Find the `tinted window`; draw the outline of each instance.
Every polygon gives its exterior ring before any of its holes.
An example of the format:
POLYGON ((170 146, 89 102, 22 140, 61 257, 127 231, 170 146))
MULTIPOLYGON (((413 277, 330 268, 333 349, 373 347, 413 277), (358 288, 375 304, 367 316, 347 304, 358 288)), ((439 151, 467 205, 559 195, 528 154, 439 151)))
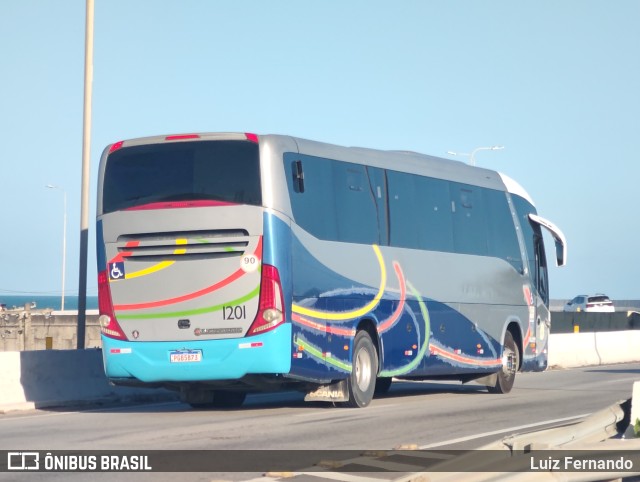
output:
POLYGON ((518 271, 522 272, 523 268, 523 263, 514 223, 505 192, 488 189, 482 190, 487 215, 486 217, 488 237, 488 255, 498 257, 504 259, 513 265, 518 271))
POLYGON ((416 177, 416 184, 417 200, 421 217, 424 221, 424 227, 421 231, 420 248, 439 251, 453 251, 453 224, 451 204, 450 182, 426 177, 416 177))
POLYGON ((454 248, 455 252, 476 255, 488 255, 487 240, 487 232, 486 217, 481 188, 474 186, 456 183, 451 183, 451 197, 453 216, 453 230, 454 248))
MULTIPOLYGON (((286 153, 285 160, 288 186, 295 220, 303 228, 321 239, 371 244, 380 243, 398 247, 497 257, 505 260, 522 273, 523 266, 518 239, 506 192, 423 176, 290 153, 286 153)), ((533 254, 533 232, 531 232, 531 250, 533 254)))
POLYGON ((287 178, 294 218, 297 224, 318 238, 329 240, 337 240, 337 228, 335 218, 336 209, 331 167, 328 163, 314 158, 292 154, 285 154, 285 160, 286 170, 289 174, 287 178), (296 177, 299 169, 304 177, 304 190, 300 190, 296 177))
POLYGON ((415 190, 415 177, 409 174, 392 171, 387 171, 389 198, 390 228, 390 244, 393 246, 419 249, 419 232, 424 224, 418 217, 419 208, 417 204, 417 196, 415 190))
POLYGON ((535 232, 534 241, 536 252, 535 252, 537 271, 536 270, 535 281, 539 294, 545 304, 548 305, 549 300, 548 277, 546 259, 542 235, 540 231, 540 227, 536 226, 534 229, 535 232))
POLYGON ((392 171, 388 171, 390 226, 390 244, 393 246, 496 257, 506 260, 518 270, 522 272, 522 263, 517 235, 512 215, 505 192, 437 179, 392 171))
MULTIPOLYGON (((384 221, 384 216, 378 216, 375 193, 377 189, 370 181, 366 167, 362 165, 290 153, 286 153, 284 159, 288 185, 294 218, 302 228, 321 239, 368 244, 380 243, 379 222, 384 221), (301 168, 304 178, 304 190, 300 189, 298 177, 301 168)), ((381 196, 385 193, 381 187, 381 196)))
POLYGON ((189 200, 215 200, 240 204, 261 205, 261 195, 258 144, 246 141, 193 141, 126 147, 109 154, 104 177, 103 198, 103 212, 106 213, 155 202, 189 200))
POLYGON ((594 296, 588 298, 588 302, 596 302, 607 303, 611 303, 610 299, 606 296, 594 296))
POLYGON ((373 195, 365 166, 343 162, 331 161, 332 175, 335 197, 335 217, 337 229, 337 239, 341 241, 372 244, 379 243, 378 228, 378 219, 375 199, 373 195))
POLYGON ((536 210, 534 206, 522 197, 512 194, 511 196, 518 218, 523 235, 527 252, 528 260, 527 259, 530 276, 533 278, 536 272, 534 238, 535 233, 528 216, 531 213, 536 214, 536 210))
POLYGON ((387 171, 389 190, 390 233, 390 244, 394 246, 441 251, 454 251, 451 207, 449 182, 441 180, 392 171, 387 171))

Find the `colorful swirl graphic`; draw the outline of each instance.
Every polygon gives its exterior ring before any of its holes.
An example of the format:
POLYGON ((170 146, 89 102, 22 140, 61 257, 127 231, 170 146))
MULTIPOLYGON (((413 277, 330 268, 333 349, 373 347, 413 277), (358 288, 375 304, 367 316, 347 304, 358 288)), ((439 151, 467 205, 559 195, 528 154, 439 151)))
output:
MULTIPOLYGON (((485 367, 495 367, 501 364, 501 359, 489 359, 465 355, 454 349, 442 346, 437 342, 431 342, 431 321, 426 302, 419 292, 405 277, 401 265, 395 260, 393 265, 399 285, 400 293, 398 305, 390 317, 378 323, 377 329, 378 333, 382 334, 392 328, 400 319, 406 308, 407 287, 418 303, 424 324, 423 331, 424 339, 420 344, 418 351, 411 361, 401 367, 380 371, 378 377, 391 377, 404 375, 417 368, 426 356, 433 355, 460 364, 485 367)), ((328 312, 309 309, 296 305, 292 305, 292 318, 294 322, 314 331, 354 338, 357 330, 353 327, 342 327, 329 325, 323 321, 344 321, 359 318, 368 314, 376 308, 384 293, 386 286, 386 273, 384 259, 377 245, 373 245, 380 268, 381 274, 381 281, 379 291, 372 301, 360 309, 347 312, 328 312), (303 312, 307 316, 300 316, 303 312)), ((332 354, 323 351, 300 335, 296 335, 293 342, 297 350, 321 362, 332 366, 342 371, 350 372, 353 366, 347 361, 338 359, 332 354)))
POLYGON ((325 312, 304 307, 296 304, 292 304, 292 313, 300 315, 304 315, 309 317, 335 321, 342 321, 349 320, 361 317, 373 310, 378 304, 384 293, 386 284, 386 270, 383 258, 378 245, 371 245, 376 255, 379 264, 381 275, 381 279, 379 289, 373 300, 366 305, 356 310, 345 312, 325 312))
POLYGON ((424 336, 425 338, 416 357, 409 363, 399 368, 391 370, 384 370, 379 373, 379 377, 393 377, 405 374, 417 367, 424 357, 430 344, 429 345, 430 335, 430 316, 426 304, 420 295, 411 283, 407 282, 409 288, 418 301, 424 322, 424 336))

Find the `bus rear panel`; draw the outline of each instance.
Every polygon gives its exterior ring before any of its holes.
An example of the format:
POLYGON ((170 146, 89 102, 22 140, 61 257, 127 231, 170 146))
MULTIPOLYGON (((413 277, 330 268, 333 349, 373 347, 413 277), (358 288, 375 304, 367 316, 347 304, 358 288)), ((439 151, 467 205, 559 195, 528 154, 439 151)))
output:
POLYGON ((238 380, 249 373, 278 374, 288 372, 290 367, 291 335, 290 324, 285 324, 283 294, 277 268, 263 263, 264 234, 258 144, 244 136, 224 136, 212 139, 167 137, 114 145, 105 152, 100 172, 100 201, 98 221, 99 293, 104 357, 107 376, 117 382, 133 384, 238 380))

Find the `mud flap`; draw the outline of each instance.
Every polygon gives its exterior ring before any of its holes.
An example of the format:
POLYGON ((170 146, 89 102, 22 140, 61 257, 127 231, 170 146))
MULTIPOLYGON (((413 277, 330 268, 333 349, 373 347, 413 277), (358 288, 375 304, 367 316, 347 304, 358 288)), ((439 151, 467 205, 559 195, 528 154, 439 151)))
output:
POLYGON ((346 379, 327 385, 323 385, 314 390, 307 393, 303 401, 318 401, 341 402, 347 402, 349 399, 347 383, 346 379))
POLYGON ((473 382, 481 385, 488 386, 493 386, 497 383, 498 377, 498 373, 494 373, 489 375, 473 379, 468 380, 462 383, 464 383, 473 382))

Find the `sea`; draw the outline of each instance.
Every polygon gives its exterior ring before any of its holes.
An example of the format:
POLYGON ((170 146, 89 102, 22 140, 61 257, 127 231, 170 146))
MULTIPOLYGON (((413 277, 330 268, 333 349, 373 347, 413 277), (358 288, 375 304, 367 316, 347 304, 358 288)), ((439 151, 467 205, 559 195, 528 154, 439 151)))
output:
MULTIPOLYGON (((61 310, 61 296, 27 295, 8 295, 0 292, 0 304, 5 305, 7 309, 15 308, 21 308, 30 303, 33 309, 46 309, 61 310)), ((65 296, 64 303, 65 310, 77 310, 78 306, 78 296, 65 296)), ((98 297, 95 295, 87 295, 86 300, 86 310, 92 310, 98 309, 98 297)))

